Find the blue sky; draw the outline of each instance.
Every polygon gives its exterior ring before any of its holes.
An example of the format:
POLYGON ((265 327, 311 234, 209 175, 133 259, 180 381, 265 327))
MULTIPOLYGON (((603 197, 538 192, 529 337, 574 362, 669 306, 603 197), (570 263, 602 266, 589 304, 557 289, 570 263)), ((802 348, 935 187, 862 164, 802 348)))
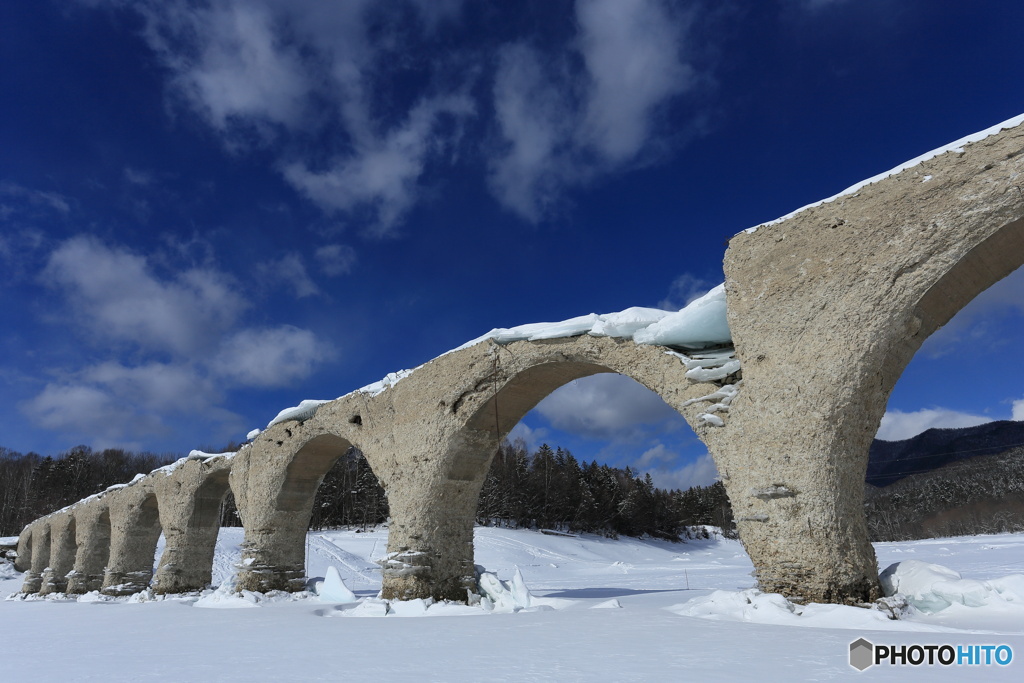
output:
MULTIPOLYGON (((493 328, 642 306, 678 307, 720 281, 725 241, 738 231, 789 212, 936 147, 1024 112, 1024 56, 1018 47, 1024 4, 1000 1, 872 0, 482 2, 464 1, 174 0, 15 0, 0 4, 0 253, 0 446, 52 454, 80 443, 180 453, 225 445, 304 398, 332 398, 437 355, 493 328)), ((1018 273, 983 295, 925 345, 894 392, 880 435, 899 439, 926 428, 1024 416, 1020 362, 1024 277, 1018 273)), ((714 470, 692 432, 650 393, 613 376, 570 384, 540 405, 516 431, 530 442, 567 446, 579 457, 652 470, 663 486, 710 482, 714 470)))

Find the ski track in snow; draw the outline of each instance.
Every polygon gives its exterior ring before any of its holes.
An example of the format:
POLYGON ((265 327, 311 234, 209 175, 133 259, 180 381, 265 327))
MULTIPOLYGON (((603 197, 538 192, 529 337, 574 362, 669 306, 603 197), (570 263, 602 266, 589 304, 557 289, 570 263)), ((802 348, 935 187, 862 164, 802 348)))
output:
MULTIPOLYGON (((332 565, 336 567, 346 583, 362 583, 379 588, 381 581, 378 574, 380 567, 375 563, 371 563, 339 547, 322 532, 312 532, 307 536, 308 551, 315 554, 328 565, 332 565), (372 572, 375 576, 366 576, 372 572)), ((308 557, 306 565, 319 565, 318 561, 308 557)))
MULTIPOLYGON (((847 664, 849 643, 860 637, 883 644, 1009 644, 1017 660, 1024 660, 1024 603, 972 608, 957 605, 933 614, 918 613, 902 621, 869 621, 867 610, 818 606, 799 617, 783 609, 774 597, 753 594, 752 565, 738 542, 719 537, 676 544, 652 539, 553 536, 526 530, 476 528, 474 561, 509 582, 517 566, 543 611, 488 615, 478 608, 437 605, 404 612, 433 618, 321 618, 350 614, 361 606, 335 606, 312 597, 264 599, 256 609, 192 609, 195 597, 136 603, 125 600, 92 604, 52 600, 0 600, 0 660, 5 680, 62 681, 290 681, 386 678, 390 681, 577 681, 725 680, 792 681, 868 676, 873 680, 1017 680, 1018 661, 1009 667, 875 667, 861 675, 847 664), (588 609, 615 601, 619 608, 588 609), (711 604, 710 618, 697 607, 711 604)), ((908 558, 945 566, 981 582, 1024 572, 1024 533, 875 544, 881 569, 908 558)), ((386 551, 387 529, 379 528, 360 533, 348 530, 314 531, 308 535, 307 576, 321 578, 332 565, 369 608, 381 584, 377 561, 386 551)), ((214 585, 228 581, 240 559, 243 530, 227 527, 219 533, 213 571, 214 585)), ((0 573, 0 597, 17 592, 22 578, 20 573, 0 573)))

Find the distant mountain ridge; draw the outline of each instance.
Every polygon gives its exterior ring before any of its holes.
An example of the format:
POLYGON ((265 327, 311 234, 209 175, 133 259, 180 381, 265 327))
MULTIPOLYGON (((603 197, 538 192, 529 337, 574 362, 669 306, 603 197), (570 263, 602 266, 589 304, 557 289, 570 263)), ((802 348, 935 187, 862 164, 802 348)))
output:
POLYGON ((996 421, 972 427, 945 429, 933 428, 909 439, 898 441, 875 440, 871 446, 867 471, 866 483, 882 488, 909 475, 932 471, 947 464, 979 456, 995 455, 1024 445, 1024 421, 996 421))

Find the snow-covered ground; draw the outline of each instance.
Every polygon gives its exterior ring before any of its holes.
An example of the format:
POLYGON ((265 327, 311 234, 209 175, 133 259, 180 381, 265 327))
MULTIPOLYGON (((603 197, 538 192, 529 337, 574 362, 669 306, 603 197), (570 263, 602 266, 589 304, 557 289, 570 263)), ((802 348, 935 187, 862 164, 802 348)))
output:
MULTIPOLYGON (((324 577, 332 565, 360 602, 337 604, 345 595, 332 589, 333 599, 249 596, 238 599, 225 591, 168 600, 0 600, 0 667, 4 680, 62 681, 285 681, 348 680, 487 681, 820 680, 860 676, 886 680, 1019 680, 1024 639, 1024 534, 969 537, 876 545, 881 567, 913 559, 897 577, 925 608, 953 604, 933 613, 915 611, 896 622, 873 610, 827 606, 798 607, 752 590, 751 563, 738 542, 718 538, 677 544, 656 540, 553 537, 529 530, 476 529, 477 562, 503 581, 508 600, 494 607, 410 604, 387 606, 375 599, 381 583, 375 561, 385 554, 387 530, 310 532, 308 576, 324 577), (1010 645, 1016 658, 1009 666, 875 666, 862 673, 848 665, 849 644, 861 636, 875 644, 1010 645), (532 597, 512 580, 518 567, 532 597), (928 564, 954 568, 963 578, 930 568, 928 564), (921 581, 935 588, 921 593, 921 581), (241 606, 251 609, 202 609, 241 606)), ((214 584, 227 583, 240 554, 241 529, 226 529, 221 532, 215 566, 214 584)), ((0 566, 0 597, 17 593, 22 577, 0 566)))

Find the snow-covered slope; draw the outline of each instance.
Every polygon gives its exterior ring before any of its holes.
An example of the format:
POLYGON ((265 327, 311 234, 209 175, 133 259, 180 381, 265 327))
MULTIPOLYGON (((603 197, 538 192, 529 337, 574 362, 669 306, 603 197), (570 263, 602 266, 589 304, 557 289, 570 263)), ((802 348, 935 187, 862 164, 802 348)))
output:
MULTIPOLYGON (((309 576, 323 577, 331 565, 361 602, 341 605, 309 595, 301 599, 253 597, 247 609, 199 609, 201 601, 212 607, 237 606, 218 601, 217 593, 163 601, 64 602, 52 600, 0 600, 0 660, 5 679, 43 681, 298 681, 302 680, 479 681, 823 680, 858 675, 884 680, 1015 680, 1016 661, 1009 667, 876 667, 861 675, 847 664, 849 643, 862 636, 877 644, 1009 644, 1019 658, 1024 652, 1024 605, 1014 598, 1014 575, 1024 571, 1024 534, 878 544, 880 566, 909 559, 952 568, 963 576, 940 589, 946 597, 970 593, 980 606, 953 605, 934 613, 915 612, 897 622, 865 609, 828 606, 799 607, 752 591, 751 565, 739 542, 719 538, 678 544, 655 540, 551 536, 532 531, 479 528, 476 532, 477 561, 509 585, 517 567, 537 603, 519 612, 407 604, 390 610, 373 600, 381 584, 375 563, 386 551, 386 530, 309 533, 309 576), (983 589, 985 584, 1010 588, 1001 597, 983 589), (385 618, 332 618, 377 615, 385 618)), ((214 582, 225 582, 239 557, 240 529, 224 529, 218 543, 214 582)), ((20 575, 0 573, 0 596, 17 591, 20 575)), ((911 564, 906 567, 919 578, 934 570, 911 564)))

